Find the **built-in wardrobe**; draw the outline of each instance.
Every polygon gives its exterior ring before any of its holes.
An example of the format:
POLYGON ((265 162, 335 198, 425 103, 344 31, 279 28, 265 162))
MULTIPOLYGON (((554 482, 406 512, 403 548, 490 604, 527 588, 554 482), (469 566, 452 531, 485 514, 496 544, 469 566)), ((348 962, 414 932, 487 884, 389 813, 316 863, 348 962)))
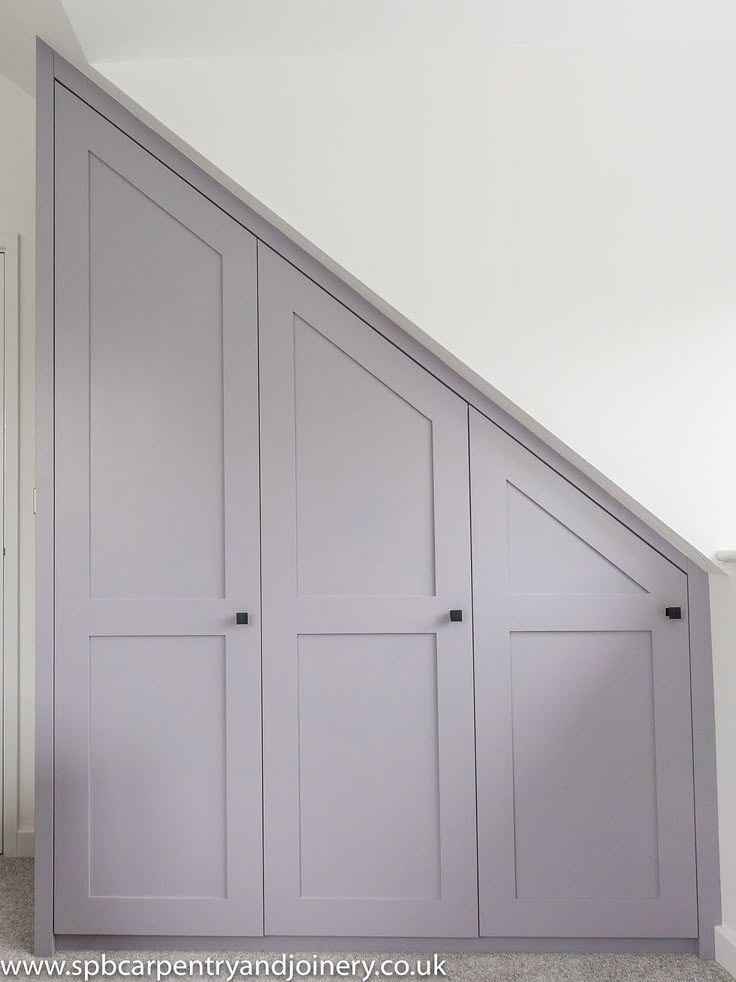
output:
POLYGON ((40 337, 40 429, 39 849, 37 945, 198 945, 511 947, 655 947, 692 950, 704 931, 699 922, 693 712, 709 733, 709 713, 693 703, 689 586, 695 575, 682 555, 519 427, 404 333, 366 315, 368 305, 268 226, 49 51, 42 50, 40 113, 50 113, 39 180, 52 188, 53 228, 47 230, 48 344, 40 337))

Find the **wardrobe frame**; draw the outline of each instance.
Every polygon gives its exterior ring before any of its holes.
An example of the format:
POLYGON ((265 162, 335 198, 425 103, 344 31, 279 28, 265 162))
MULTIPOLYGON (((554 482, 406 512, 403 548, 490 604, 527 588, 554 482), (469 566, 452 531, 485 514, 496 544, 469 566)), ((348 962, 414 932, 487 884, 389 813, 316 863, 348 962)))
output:
POLYGON ((35 952, 49 956, 58 948, 135 949, 319 951, 340 950, 423 951, 610 951, 688 952, 714 958, 714 930, 721 917, 717 807, 714 702, 707 559, 699 563, 678 548, 456 370, 438 354, 393 321, 344 277, 340 276, 233 193, 200 166, 107 94, 93 81, 37 39, 36 206, 37 258, 36 285, 36 680, 35 952), (367 327, 376 331, 566 479, 687 575, 688 584, 699 937, 691 939, 501 938, 455 939, 429 938, 243 938, 88 936, 55 935, 53 915, 54 840, 54 201, 54 99, 57 84, 68 89, 363 320, 367 327))

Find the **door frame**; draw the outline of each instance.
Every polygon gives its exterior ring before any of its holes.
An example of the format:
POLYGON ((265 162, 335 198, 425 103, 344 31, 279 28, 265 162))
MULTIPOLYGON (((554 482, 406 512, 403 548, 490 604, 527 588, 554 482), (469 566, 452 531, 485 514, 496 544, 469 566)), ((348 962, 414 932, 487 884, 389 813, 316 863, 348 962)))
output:
MULTIPOLYGON (((714 928, 720 921, 720 894, 715 756, 715 728, 707 571, 719 572, 718 567, 673 533, 626 494, 501 396, 484 381, 260 204, 251 199, 229 178, 137 106, 134 113, 101 87, 38 39, 36 100, 37 110, 36 432, 36 485, 38 489, 38 513, 36 517, 36 860, 35 945, 37 954, 52 954, 56 944, 53 921, 53 721, 54 717, 53 580, 53 484, 54 462, 53 432, 54 260, 53 246, 54 156, 54 85, 63 85, 106 118, 356 314, 369 328, 378 332, 560 474, 685 573, 689 582, 696 828, 700 922, 699 937, 692 942, 702 957, 714 958, 714 928)), ((616 950, 681 950, 672 938, 668 947, 648 938, 643 947, 626 940, 616 950)), ((505 950, 544 950, 544 939, 517 939, 505 950)), ((556 950, 592 950, 577 939, 562 939, 556 950)), ((495 950, 492 941, 486 941, 478 950, 495 950)), ((243 948, 243 939, 234 939, 234 950, 243 948)))
POLYGON ((0 566, 0 589, 3 619, 0 658, 2 669, 2 695, 0 710, 0 758, 2 762, 2 785, 0 792, 2 807, 2 831, 0 835, 0 850, 9 857, 24 854, 19 842, 19 727, 20 705, 19 680, 20 676, 18 618, 19 542, 18 492, 19 470, 19 235, 0 231, 0 254, 3 258, 3 275, 2 370, 0 374, 0 403, 2 407, 4 438, 2 444, 2 536, 3 560, 0 566))

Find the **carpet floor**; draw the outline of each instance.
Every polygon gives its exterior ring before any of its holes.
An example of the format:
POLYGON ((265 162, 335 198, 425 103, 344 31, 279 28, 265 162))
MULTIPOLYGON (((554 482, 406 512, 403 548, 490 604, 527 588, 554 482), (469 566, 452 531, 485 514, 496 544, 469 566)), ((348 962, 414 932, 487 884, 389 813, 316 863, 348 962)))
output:
MULTIPOLYGON (((451 954, 446 956, 445 969, 448 982, 733 982, 732 977, 714 962, 701 960, 691 955, 659 954, 601 954, 591 955, 569 954, 451 954)), ((7 960, 30 959, 32 948, 33 877, 31 860, 0 858, 0 975, 7 960)), ((165 958, 173 962, 176 957, 187 960, 205 957, 207 953, 182 952, 175 956, 171 953, 127 952, 122 957, 147 961, 153 958, 165 958)), ((36 978, 62 977, 22 969, 11 976, 23 982, 36 978)), ((380 954, 348 954, 339 956, 334 953, 324 957, 382 959, 380 954)), ((239 957, 237 953, 217 953, 216 957, 231 960, 239 957)), ((253 962, 258 955, 250 951, 240 956, 253 962)), ((84 957, 84 953, 61 953, 70 958, 84 957)), ((210 976, 227 980, 228 972, 224 968, 220 975, 210 976)), ((124 976, 110 973, 106 978, 116 980, 124 976)), ((388 956, 412 960, 412 955, 388 956)), ((262 955, 271 961, 276 955, 262 955)), ((241 975, 236 975, 232 982, 239 982, 241 975)), ((89 953, 91 958, 99 958, 99 954, 89 953)), ((178 978, 202 977, 178 975, 178 978)))

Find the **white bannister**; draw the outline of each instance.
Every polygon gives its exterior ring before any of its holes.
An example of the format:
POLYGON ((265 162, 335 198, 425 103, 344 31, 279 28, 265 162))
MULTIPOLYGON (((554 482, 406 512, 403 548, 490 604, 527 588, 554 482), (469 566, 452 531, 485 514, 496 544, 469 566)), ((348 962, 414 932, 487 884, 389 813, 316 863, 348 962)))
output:
POLYGON ((719 562, 726 563, 736 563, 736 548, 731 550, 721 550, 716 552, 716 558, 719 562))

